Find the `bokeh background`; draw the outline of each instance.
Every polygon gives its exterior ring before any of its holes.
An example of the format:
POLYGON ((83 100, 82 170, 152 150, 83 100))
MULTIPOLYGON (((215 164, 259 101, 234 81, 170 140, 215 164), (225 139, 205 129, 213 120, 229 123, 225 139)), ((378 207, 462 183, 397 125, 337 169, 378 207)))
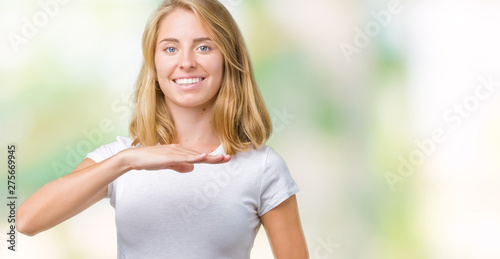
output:
MULTIPOLYGON (((275 132, 268 144, 284 157, 301 190, 297 197, 311 258, 422 259, 500 258, 500 135, 500 31, 500 0, 415 0, 411 1, 381 0, 223 0, 238 22, 248 46, 258 82, 274 122, 275 132)), ((141 36, 148 17, 161 1, 75 0, 0 0, 0 155, 0 204, 7 203, 7 144, 17 143, 18 179, 18 204, 46 183, 70 172, 89 151, 114 140, 116 135, 127 135, 130 116, 130 97, 141 63, 141 36)), ((44 258, 57 259, 116 258, 116 242, 113 209, 106 198, 84 212, 52 229, 31 238, 18 233, 16 253, 7 250, 7 206, 0 206, 0 258, 44 258)), ((261 227, 252 252, 252 258, 273 258, 265 233, 261 227)))

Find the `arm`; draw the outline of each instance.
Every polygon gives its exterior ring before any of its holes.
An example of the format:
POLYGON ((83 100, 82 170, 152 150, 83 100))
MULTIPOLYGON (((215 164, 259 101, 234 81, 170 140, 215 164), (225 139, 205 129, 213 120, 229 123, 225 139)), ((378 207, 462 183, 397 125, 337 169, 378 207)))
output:
POLYGON ((133 169, 145 169, 149 170, 162 169, 171 169, 181 172, 193 171, 194 163, 221 163, 229 161, 230 157, 222 155, 210 156, 189 150, 179 145, 174 145, 156 146, 127 149, 99 163, 87 158, 71 173, 48 183, 38 190, 23 203, 17 211, 16 224, 19 232, 31 236, 53 227, 79 213, 106 196, 108 184, 121 175, 133 169))
POLYGON ((19 207, 17 214, 16 224, 19 232, 31 236, 50 228, 66 220, 79 213, 106 196, 107 186, 111 181, 127 171, 125 164, 121 155, 119 156, 114 156, 98 164, 87 157, 72 173, 52 181, 48 183, 38 190, 19 207))
POLYGON ((297 204, 296 197, 297 196, 293 195, 273 209, 268 212, 261 217, 262 223, 266 231, 275 259, 290 259, 294 258, 301 259, 309 258, 305 238, 301 227, 297 204))

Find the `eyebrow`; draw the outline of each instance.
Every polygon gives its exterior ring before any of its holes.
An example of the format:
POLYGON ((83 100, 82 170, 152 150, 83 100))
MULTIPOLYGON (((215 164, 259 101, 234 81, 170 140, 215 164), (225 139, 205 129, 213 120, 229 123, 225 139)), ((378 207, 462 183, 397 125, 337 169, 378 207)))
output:
MULTIPOLYGON (((192 41, 195 43, 205 41, 210 41, 212 40, 208 37, 199 37, 201 38, 196 38, 192 41)), ((175 38, 166 38, 162 39, 159 43, 161 43, 165 41, 166 42, 174 42, 179 43, 179 40, 175 38)))

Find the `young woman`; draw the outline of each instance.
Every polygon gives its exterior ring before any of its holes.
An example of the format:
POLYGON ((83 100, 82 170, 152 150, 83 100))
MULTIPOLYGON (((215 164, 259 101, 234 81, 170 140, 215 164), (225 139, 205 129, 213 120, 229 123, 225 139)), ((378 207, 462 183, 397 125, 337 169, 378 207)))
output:
POLYGON ((135 92, 135 114, 130 125, 130 137, 117 137, 117 141, 103 146, 90 153, 72 173, 46 184, 21 205, 17 214, 17 227, 22 234, 33 235, 50 228, 79 213, 107 196, 115 209, 119 258, 249 258, 255 237, 261 223, 265 227, 275 258, 307 258, 308 254, 300 222, 295 194, 299 190, 281 157, 264 144, 271 133, 271 122, 259 91, 256 86, 247 52, 237 25, 227 10, 217 0, 167 0, 154 14, 146 28, 143 39, 144 61, 135 92))

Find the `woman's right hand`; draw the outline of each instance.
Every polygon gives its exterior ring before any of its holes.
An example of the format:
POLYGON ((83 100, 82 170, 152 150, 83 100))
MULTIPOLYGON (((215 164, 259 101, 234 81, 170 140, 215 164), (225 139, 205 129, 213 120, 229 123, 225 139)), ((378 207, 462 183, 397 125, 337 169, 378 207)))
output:
POLYGON ((131 148, 121 151, 126 158, 128 165, 131 170, 152 170, 171 169, 181 173, 190 172, 194 169, 194 164, 199 163, 204 163, 215 164, 228 162, 231 158, 231 156, 222 154, 213 155, 209 155, 206 153, 200 153, 189 149, 179 144, 169 144, 164 145, 141 147, 131 148))

